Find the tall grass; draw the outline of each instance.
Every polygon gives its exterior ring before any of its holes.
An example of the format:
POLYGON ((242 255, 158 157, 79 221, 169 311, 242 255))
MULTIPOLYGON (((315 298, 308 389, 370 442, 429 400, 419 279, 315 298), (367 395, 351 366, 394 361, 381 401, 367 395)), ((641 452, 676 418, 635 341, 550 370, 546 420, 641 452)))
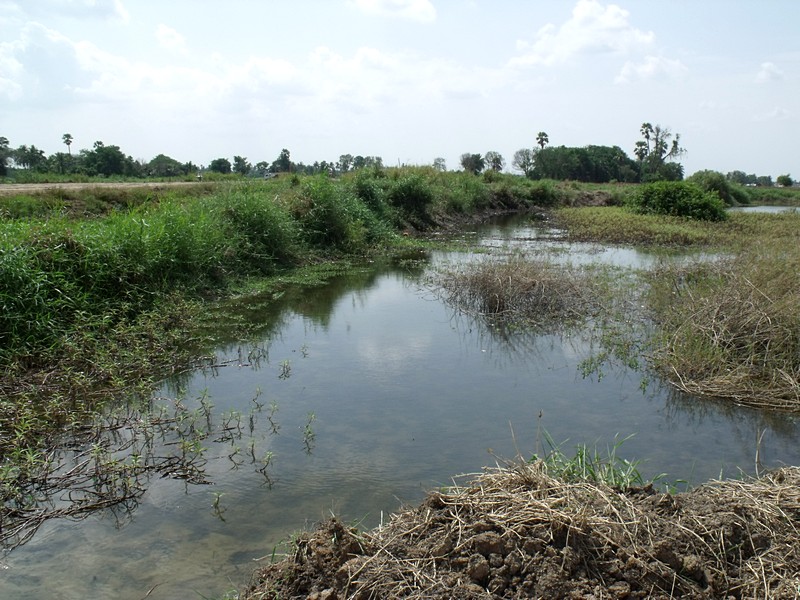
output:
POLYGON ((692 267, 669 267, 654 275, 650 300, 661 332, 654 356, 654 364, 676 387, 696 395, 730 398, 739 403, 780 410, 800 411, 800 249, 763 242, 759 250, 740 254, 736 258, 692 267))
POLYGON ((582 208, 561 208, 556 214, 556 221, 566 229, 570 240, 577 241, 597 241, 609 243, 664 246, 707 246, 721 241, 726 234, 726 228, 718 223, 692 220, 675 216, 638 214, 621 207, 584 207, 582 208))
POLYGON ((543 258, 530 258, 517 253, 506 259, 491 259, 446 270, 438 274, 435 283, 439 286, 446 301, 464 312, 478 314, 508 323, 518 323, 541 328, 551 326, 563 327, 588 315, 594 305, 595 294, 593 282, 586 272, 568 268, 543 258))

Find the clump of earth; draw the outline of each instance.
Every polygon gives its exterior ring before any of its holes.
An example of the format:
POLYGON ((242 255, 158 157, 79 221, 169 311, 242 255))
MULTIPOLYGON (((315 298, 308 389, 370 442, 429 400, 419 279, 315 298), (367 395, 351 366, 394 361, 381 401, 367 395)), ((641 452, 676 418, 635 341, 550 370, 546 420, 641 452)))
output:
POLYGON ((800 597, 800 467, 786 467, 756 479, 714 481, 684 493, 664 493, 651 486, 621 489, 589 481, 566 482, 550 475, 544 462, 533 462, 489 470, 444 493, 431 492, 420 506, 407 508, 395 514, 387 525, 361 533, 334 518, 319 524, 315 530, 298 535, 287 557, 257 569, 249 587, 239 596, 244 599, 305 598, 320 600, 419 598, 431 599, 550 598, 598 599, 615 598, 742 598, 796 598, 800 597))

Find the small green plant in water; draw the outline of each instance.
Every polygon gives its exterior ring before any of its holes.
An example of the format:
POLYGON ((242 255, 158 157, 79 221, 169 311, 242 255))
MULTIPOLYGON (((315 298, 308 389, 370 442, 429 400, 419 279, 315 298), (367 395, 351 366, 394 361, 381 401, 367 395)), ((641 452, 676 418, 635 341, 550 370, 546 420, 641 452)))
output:
POLYGON ((315 414, 313 412, 309 412, 307 416, 307 421, 303 429, 303 441, 306 452, 310 454, 314 447, 316 435, 313 429, 312 425, 316 418, 315 414))

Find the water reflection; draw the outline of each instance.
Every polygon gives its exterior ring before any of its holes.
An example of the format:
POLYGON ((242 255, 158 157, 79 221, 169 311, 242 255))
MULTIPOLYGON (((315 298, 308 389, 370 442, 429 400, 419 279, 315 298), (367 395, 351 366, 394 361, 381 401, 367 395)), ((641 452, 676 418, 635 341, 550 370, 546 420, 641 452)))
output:
MULTIPOLYGON (((179 399, 188 416, 179 426, 185 431, 211 423, 214 434, 203 438, 203 472, 209 485, 192 485, 171 477, 153 477, 136 510, 119 520, 111 513, 95 513, 79 524, 61 520, 45 523, 31 542, 5 557, 0 582, 0 596, 7 598, 177 598, 193 594, 215 597, 247 580, 257 558, 267 555, 290 533, 332 513, 366 527, 376 525, 402 502, 416 503, 428 489, 449 484, 452 475, 477 471, 501 457, 532 454, 542 442, 537 431, 540 423, 565 452, 580 444, 607 446, 615 437, 636 434, 617 453, 626 459, 642 459, 645 476, 666 472, 670 478, 698 483, 719 474, 734 475, 739 467, 753 473, 757 449, 764 467, 800 462, 797 420, 685 396, 655 382, 642 390, 642 374, 617 364, 601 378, 582 376, 579 366, 593 352, 592 339, 583 331, 552 335, 538 335, 458 314, 442 304, 424 283, 425 267, 415 260, 351 272, 315 288, 286 288, 281 295, 242 298, 219 308, 219 344, 213 361, 204 368, 163 384, 158 402, 179 399), (241 340, 235 335, 242 320, 257 324, 255 339, 241 340)), ((174 451, 175 428, 160 443, 174 451)))
POLYGON ((756 213, 780 214, 787 213, 795 213, 798 211, 798 207, 781 206, 773 206, 763 205, 761 206, 746 206, 734 207, 727 209, 731 212, 756 213))

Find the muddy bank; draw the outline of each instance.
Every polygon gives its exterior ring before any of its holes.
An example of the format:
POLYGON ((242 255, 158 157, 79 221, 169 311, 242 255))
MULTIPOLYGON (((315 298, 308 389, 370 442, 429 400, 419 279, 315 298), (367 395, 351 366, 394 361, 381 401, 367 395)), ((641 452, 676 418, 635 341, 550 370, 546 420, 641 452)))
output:
POLYGON ((432 492, 420 506, 399 511, 386 526, 360 533, 333 519, 298 537, 289 557, 258 569, 242 599, 289 598, 345 599, 390 598, 736 598, 797 598, 800 592, 800 467, 785 468, 755 480, 710 482, 687 493, 670 495, 645 487, 622 491, 590 482, 567 483, 549 476, 542 462, 491 470, 446 493, 432 492))

